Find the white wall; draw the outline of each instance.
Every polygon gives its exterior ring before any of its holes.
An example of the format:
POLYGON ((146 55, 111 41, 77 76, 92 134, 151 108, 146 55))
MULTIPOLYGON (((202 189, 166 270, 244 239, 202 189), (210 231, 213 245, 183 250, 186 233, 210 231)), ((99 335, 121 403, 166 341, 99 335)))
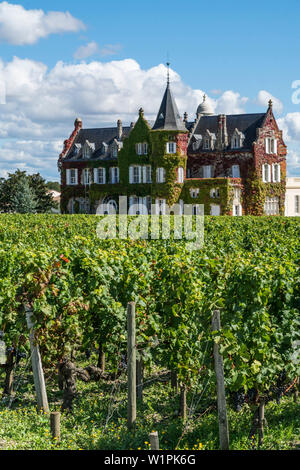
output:
POLYGON ((285 215, 288 216, 300 216, 300 213, 296 213, 295 208, 295 197, 297 194, 300 198, 300 177, 287 177, 286 180, 286 192, 285 211, 285 215))

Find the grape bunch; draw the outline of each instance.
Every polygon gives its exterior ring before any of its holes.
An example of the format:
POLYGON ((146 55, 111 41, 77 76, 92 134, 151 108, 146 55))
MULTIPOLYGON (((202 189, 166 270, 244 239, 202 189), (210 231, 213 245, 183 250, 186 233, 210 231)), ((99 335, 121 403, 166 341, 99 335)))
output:
POLYGON ((240 412, 245 402, 245 394, 244 389, 242 389, 236 392, 233 392, 232 397, 233 403, 233 407, 236 412, 240 412))

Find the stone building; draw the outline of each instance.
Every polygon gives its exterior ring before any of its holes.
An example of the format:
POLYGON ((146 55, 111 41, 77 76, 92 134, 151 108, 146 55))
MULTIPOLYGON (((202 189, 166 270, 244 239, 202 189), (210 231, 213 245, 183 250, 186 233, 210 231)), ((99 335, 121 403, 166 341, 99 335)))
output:
POLYGON ((164 214, 168 206, 191 204, 195 215, 202 203, 206 215, 285 215, 286 159, 287 149, 273 114, 271 100, 265 114, 215 115, 205 97, 197 108, 195 121, 189 121, 186 113, 181 118, 168 81, 167 85, 154 126, 150 126, 141 108, 136 123, 124 127, 119 119, 116 127, 108 128, 84 129, 81 119, 76 119, 74 131, 66 142, 58 162, 61 175, 61 209, 63 213, 95 213, 100 206, 104 214, 119 210, 119 196, 127 196, 129 214, 147 213, 153 203, 156 214, 164 214))
POLYGON ((300 177, 288 177, 286 180, 286 192, 285 211, 285 215, 293 217, 300 216, 300 177))

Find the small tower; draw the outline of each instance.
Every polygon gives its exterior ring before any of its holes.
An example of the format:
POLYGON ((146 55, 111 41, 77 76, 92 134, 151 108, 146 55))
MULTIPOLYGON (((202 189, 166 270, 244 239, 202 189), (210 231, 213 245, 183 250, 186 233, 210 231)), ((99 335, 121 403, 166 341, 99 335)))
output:
POLYGON ((152 143, 153 177, 156 181, 157 185, 156 195, 161 199, 166 198, 167 204, 171 205, 178 202, 181 191, 180 185, 184 182, 186 168, 188 136, 188 131, 179 113, 175 100, 171 91, 170 83, 169 62, 168 65, 167 85, 157 116, 155 123, 150 134, 152 143), (163 185, 166 181, 169 185, 163 185))

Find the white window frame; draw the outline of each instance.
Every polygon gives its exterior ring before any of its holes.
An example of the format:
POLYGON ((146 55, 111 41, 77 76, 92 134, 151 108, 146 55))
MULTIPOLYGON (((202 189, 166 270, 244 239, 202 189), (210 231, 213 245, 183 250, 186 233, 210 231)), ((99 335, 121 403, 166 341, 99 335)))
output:
POLYGON ((111 167, 110 170, 110 180, 111 184, 118 184, 119 182, 119 168, 117 167, 111 167))
POLYGON ((210 165, 204 165, 203 168, 203 178, 212 178, 212 166, 210 165))
POLYGON ((200 189, 198 188, 191 188, 190 190, 190 194, 192 198, 197 198, 199 197, 200 189))
POLYGON ((161 167, 158 167, 156 171, 156 175, 157 183, 165 183, 166 179, 166 172, 165 168, 161 167))
POLYGON ((279 215, 279 198, 277 197, 271 197, 273 198, 267 197, 265 201, 264 207, 264 211, 266 215, 279 215))
POLYGON ((66 171, 67 181, 67 185, 78 185, 78 169, 67 169, 66 171))
POLYGON ((295 214, 300 214, 300 195, 295 195, 295 214))
POLYGON ((179 167, 178 170, 178 183, 183 184, 184 182, 184 169, 183 167, 179 167))
POLYGON ((277 154, 277 139, 276 139, 273 137, 267 137, 265 140, 265 150, 267 154, 277 154))
POLYGON ((99 167, 94 169, 94 180, 95 184, 105 184, 106 182, 106 169, 103 167, 99 167), (102 176, 100 179, 100 172, 102 172, 102 176))
POLYGON ((147 184, 151 184, 152 182, 152 169, 151 165, 145 165, 147 166, 143 166, 143 183, 147 184))
POLYGON ((237 165, 232 165, 231 170, 232 174, 232 178, 240 178, 240 165, 236 164, 237 165))
POLYGON ((276 163, 272 165, 272 172, 273 182, 276 183, 280 183, 281 181, 281 167, 279 163, 276 163))
POLYGON ((233 204, 233 216, 242 216, 242 208, 241 204, 233 204))
POLYGON ((265 162, 262 166, 262 180, 264 183, 268 183, 271 182, 271 165, 266 163, 265 162))
POLYGON ((167 145, 167 154, 176 154, 177 150, 177 146, 176 142, 168 142, 167 145))

